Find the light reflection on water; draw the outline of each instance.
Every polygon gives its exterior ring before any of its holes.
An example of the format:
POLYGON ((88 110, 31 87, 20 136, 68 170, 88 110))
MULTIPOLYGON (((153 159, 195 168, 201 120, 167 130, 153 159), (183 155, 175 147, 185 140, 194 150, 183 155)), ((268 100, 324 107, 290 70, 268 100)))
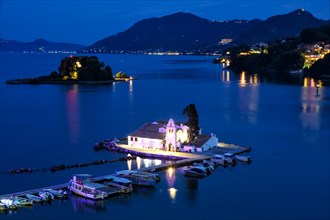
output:
POLYGON ((70 196, 70 200, 72 201, 73 208, 75 212, 98 212, 104 210, 106 210, 105 201, 103 200, 95 200, 89 199, 79 196, 73 194, 70 196))
POLYGON ((156 159, 150 159, 146 158, 136 157, 136 159, 134 160, 127 160, 127 164, 128 170, 141 169, 142 167, 146 167, 157 166, 161 164, 162 162, 162 160, 156 159))
POLYGON ((78 89, 78 85, 73 85, 71 89, 67 92, 66 96, 67 108, 67 119, 69 134, 71 143, 77 143, 79 138, 80 128, 80 117, 79 104, 78 89))

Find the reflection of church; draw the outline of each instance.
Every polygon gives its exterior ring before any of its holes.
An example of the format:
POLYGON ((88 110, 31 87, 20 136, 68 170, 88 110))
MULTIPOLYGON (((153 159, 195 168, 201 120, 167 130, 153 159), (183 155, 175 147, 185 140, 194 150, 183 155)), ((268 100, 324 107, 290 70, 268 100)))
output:
POLYGON ((192 144, 189 144, 189 127, 181 123, 177 125, 172 118, 167 122, 159 122, 145 123, 139 128, 128 136, 128 146, 133 147, 158 150, 175 151, 193 152, 197 151, 201 152, 207 150, 212 147, 218 145, 218 140, 216 136, 212 134, 206 135, 199 134, 192 144))

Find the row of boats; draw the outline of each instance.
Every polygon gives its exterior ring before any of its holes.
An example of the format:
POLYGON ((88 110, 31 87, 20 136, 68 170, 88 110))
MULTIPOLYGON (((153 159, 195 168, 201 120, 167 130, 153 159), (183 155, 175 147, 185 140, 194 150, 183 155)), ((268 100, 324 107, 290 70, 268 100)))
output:
POLYGON ((118 172, 114 175, 108 175, 103 177, 105 178, 101 181, 94 181, 91 174, 78 174, 73 176, 69 183, 68 189, 72 192, 83 197, 95 200, 103 199, 114 194, 121 193, 131 193, 133 190, 133 185, 146 186, 153 186, 161 180, 158 174, 131 170, 123 170, 118 172))
POLYGON ((222 155, 218 154, 214 155, 210 160, 203 160, 202 162, 198 163, 195 162, 193 165, 184 170, 185 174, 183 175, 190 177, 205 177, 209 175, 215 168, 216 167, 220 165, 225 167, 229 164, 232 165, 236 165, 237 161, 239 161, 249 163, 251 162, 251 157, 249 156, 238 155, 234 155, 230 153, 226 153, 222 155))
POLYGON ((68 193, 64 190, 57 190, 49 188, 45 189, 44 189, 36 194, 30 194, 28 193, 23 195, 17 196, 12 196, 8 198, 2 198, 0 201, 0 211, 5 211, 9 210, 9 211, 18 209, 18 207, 27 206, 31 206, 35 203, 40 203, 50 201, 55 199, 56 198, 63 199, 68 198, 68 193))
MULTIPOLYGON (((153 186, 161 180, 158 174, 138 171, 122 170, 113 175, 108 175, 99 181, 94 181, 92 175, 88 174, 77 174, 69 181, 68 188, 69 192, 71 192, 89 199, 97 200, 106 198, 111 195, 121 193, 131 193, 133 190, 133 185, 146 186, 153 186)), ((59 189, 59 190, 48 188, 37 193, 31 194, 27 193, 19 196, 11 196, 7 198, 2 198, 0 201, 0 211, 9 211, 16 210, 20 207, 25 206, 31 206, 35 203, 40 203, 50 201, 56 199, 63 199, 68 198, 68 192, 64 189, 59 189)))

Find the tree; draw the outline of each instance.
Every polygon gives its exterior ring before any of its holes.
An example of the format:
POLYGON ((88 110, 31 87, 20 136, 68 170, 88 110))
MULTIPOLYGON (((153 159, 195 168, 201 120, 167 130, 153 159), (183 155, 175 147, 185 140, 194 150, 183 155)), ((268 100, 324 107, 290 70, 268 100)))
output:
POLYGON ((187 121, 186 123, 189 128, 189 139, 190 143, 198 136, 200 128, 199 127, 199 123, 198 114, 196 108, 194 104, 188 104, 183 111, 182 115, 186 115, 187 119, 187 121))

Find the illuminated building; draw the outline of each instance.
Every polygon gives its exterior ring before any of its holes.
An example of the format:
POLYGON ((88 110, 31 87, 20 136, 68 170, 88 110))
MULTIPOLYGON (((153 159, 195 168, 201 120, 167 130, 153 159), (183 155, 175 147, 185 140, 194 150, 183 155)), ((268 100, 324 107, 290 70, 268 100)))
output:
POLYGON ((174 121, 171 117, 167 123, 163 122, 159 122, 145 123, 139 128, 128 136, 128 146, 132 147, 157 150, 174 151, 172 152, 178 151, 193 152, 197 151, 201 152, 209 149, 214 146, 217 146, 218 138, 213 134, 204 135, 200 134, 195 139, 192 144, 188 144, 189 140, 189 127, 182 123, 178 124, 174 122, 174 121))

